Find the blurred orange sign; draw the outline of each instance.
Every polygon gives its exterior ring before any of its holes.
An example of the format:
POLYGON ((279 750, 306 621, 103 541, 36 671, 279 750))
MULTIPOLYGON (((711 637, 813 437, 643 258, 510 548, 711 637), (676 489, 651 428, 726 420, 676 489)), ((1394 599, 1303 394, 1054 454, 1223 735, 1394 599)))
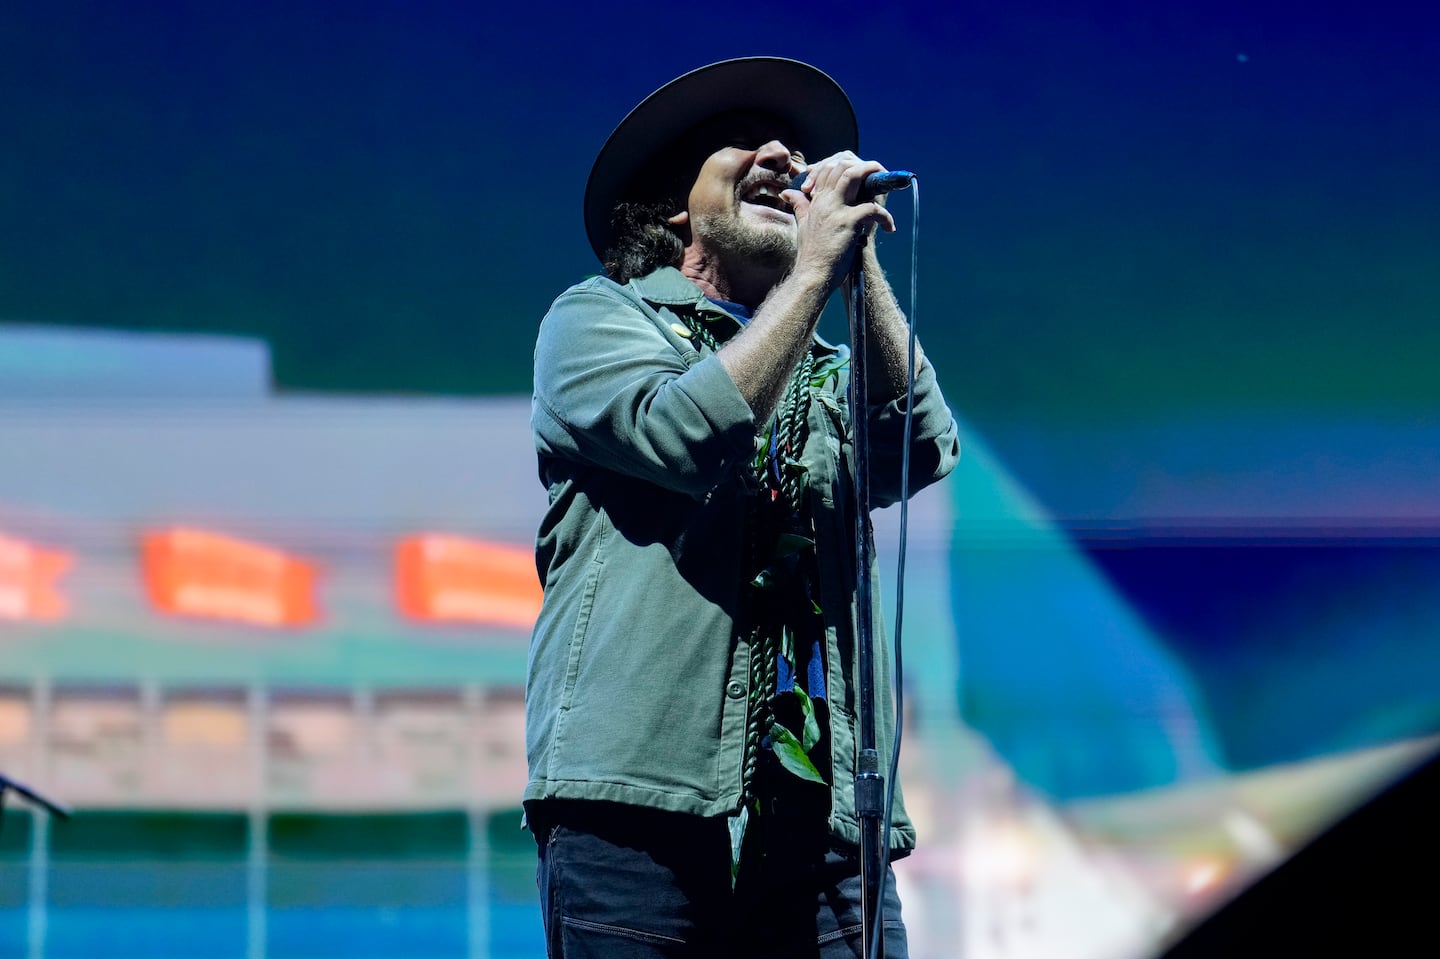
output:
POLYGON ((533 625, 540 609, 542 592, 530 549, 441 534, 421 534, 401 540, 395 548, 396 583, 399 607, 405 615, 420 620, 479 623, 529 629, 533 625))
POLYGON ((66 552, 44 548, 19 540, 0 535, 0 620, 25 621, 55 621, 64 617, 68 610, 67 604, 58 591, 57 579, 72 565, 73 557, 66 552))
POLYGON ((201 530, 179 528, 148 533, 143 538, 143 566, 146 585, 153 605, 164 613, 242 622, 268 627, 303 626, 319 619, 315 593, 318 571, 316 565, 273 548, 201 530))

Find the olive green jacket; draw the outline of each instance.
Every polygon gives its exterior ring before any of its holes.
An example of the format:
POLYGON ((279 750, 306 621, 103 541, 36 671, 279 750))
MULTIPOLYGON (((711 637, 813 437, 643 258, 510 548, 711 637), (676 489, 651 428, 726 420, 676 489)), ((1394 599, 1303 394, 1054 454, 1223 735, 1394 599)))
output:
MULTIPOLYGON (((689 335, 679 316, 697 313, 724 340, 739 324, 675 269, 665 268, 623 286, 599 276, 576 285, 557 298, 541 325, 536 346, 532 426, 549 507, 537 537, 537 562, 545 597, 531 641, 526 698, 529 781, 523 798, 607 800, 705 816, 728 816, 739 809, 749 675, 749 645, 738 633, 746 507, 759 430, 747 403, 713 354, 689 335)), ((817 545, 833 755, 831 832, 850 843, 859 841, 853 799, 856 735, 852 451, 846 439, 848 365, 814 389, 804 460, 817 545)), ((957 427, 927 363, 917 371, 911 466, 912 487, 925 486, 949 473, 958 458, 957 427)), ((904 399, 870 409, 872 505, 888 505, 898 498, 904 399)), ((878 741, 886 757, 893 738, 888 674, 877 681, 878 741)), ((898 800, 892 846, 913 847, 913 830, 898 800)), ((819 343, 816 355, 842 357, 845 350, 819 343)), ((875 659, 889 664, 884 646, 875 659)))

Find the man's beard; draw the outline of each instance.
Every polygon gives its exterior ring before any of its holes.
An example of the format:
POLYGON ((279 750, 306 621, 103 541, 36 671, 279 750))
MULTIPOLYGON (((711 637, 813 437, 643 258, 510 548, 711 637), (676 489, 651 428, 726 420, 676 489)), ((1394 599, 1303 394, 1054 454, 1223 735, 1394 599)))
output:
POLYGON ((745 222, 738 212, 720 216, 704 215, 696 218, 691 228, 703 239, 705 247, 711 251, 730 269, 747 265, 787 271, 793 264, 797 252, 794 234, 781 228, 770 229, 745 222))

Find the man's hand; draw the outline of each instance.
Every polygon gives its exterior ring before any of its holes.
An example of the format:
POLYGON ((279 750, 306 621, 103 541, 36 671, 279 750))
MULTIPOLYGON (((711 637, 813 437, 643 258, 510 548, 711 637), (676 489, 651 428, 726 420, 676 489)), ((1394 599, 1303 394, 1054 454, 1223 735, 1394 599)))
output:
MULTIPOLYGON (((848 151, 809 165, 807 179, 800 189, 785 190, 781 195, 793 208, 797 223, 797 246, 794 264, 788 275, 772 289, 747 326, 719 351, 718 358, 750 405, 758 423, 768 423, 801 356, 808 349, 825 302, 848 274, 862 239, 878 226, 893 232, 896 224, 883 204, 871 201, 857 203, 865 176, 885 170, 878 162, 862 160, 848 151)), ((890 390, 894 383, 888 377, 874 389, 890 390)), ((867 268, 874 255, 867 249, 865 260, 867 268)), ((881 345, 887 345, 895 339, 887 335, 881 345)), ((895 324, 887 313, 887 325, 895 324)))
POLYGON ((894 219, 880 201, 857 202, 865 178, 872 173, 886 172, 879 162, 863 160, 847 150, 808 166, 808 175, 801 188, 783 191, 782 197, 793 206, 797 222, 797 252, 793 273, 821 278, 825 289, 833 290, 848 273, 858 241, 878 226, 892 233, 895 229, 894 219))

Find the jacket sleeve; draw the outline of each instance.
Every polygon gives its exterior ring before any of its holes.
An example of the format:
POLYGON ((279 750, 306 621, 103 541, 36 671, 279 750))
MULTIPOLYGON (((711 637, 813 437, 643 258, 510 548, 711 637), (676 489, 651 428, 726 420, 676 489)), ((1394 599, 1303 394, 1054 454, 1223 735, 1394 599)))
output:
MULTIPOLYGON (((914 414, 910 447, 910 490, 911 494, 943 478, 954 469, 960 454, 958 425, 942 394, 932 366, 923 359, 916 372, 914 395, 914 414)), ((869 407, 871 477, 870 496, 872 507, 884 507, 898 502, 901 497, 901 455, 904 448, 904 423, 906 399, 904 395, 890 403, 869 407)))
POLYGON ((556 300, 541 324, 536 346, 532 421, 538 452, 599 466, 696 497, 703 496, 755 453, 755 430, 752 411, 714 355, 699 359, 686 341, 619 293, 598 280, 569 289, 556 300))

